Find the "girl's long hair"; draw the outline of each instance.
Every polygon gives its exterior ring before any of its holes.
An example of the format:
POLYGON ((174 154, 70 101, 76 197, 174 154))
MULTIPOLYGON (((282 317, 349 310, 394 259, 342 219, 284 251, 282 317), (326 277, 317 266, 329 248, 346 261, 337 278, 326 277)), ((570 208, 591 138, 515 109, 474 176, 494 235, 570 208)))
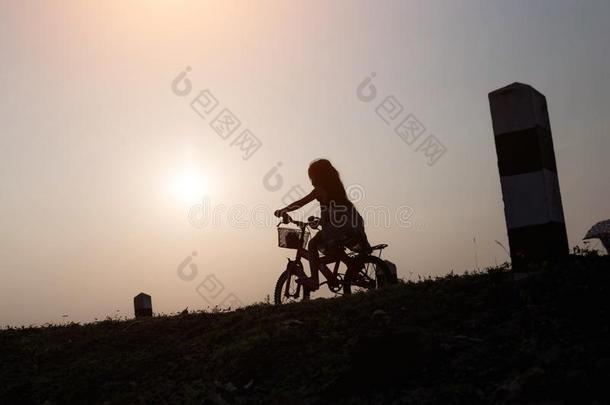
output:
POLYGON ((333 201, 348 202, 348 200, 345 189, 338 172, 327 159, 317 159, 311 163, 308 170, 308 174, 314 187, 320 187, 326 191, 330 200, 333 201))

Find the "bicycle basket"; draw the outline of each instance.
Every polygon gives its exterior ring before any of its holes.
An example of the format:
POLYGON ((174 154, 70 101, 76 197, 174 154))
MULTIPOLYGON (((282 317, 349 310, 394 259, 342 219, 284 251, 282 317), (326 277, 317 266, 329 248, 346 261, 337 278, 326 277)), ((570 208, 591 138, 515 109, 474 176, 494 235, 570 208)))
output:
MULTIPOLYGON (((292 249, 298 249, 299 247, 301 235, 301 230, 299 229, 284 227, 278 227, 278 246, 283 248, 292 249)), ((302 247, 306 247, 310 234, 309 230, 304 230, 305 234, 304 235, 303 243, 302 247)))

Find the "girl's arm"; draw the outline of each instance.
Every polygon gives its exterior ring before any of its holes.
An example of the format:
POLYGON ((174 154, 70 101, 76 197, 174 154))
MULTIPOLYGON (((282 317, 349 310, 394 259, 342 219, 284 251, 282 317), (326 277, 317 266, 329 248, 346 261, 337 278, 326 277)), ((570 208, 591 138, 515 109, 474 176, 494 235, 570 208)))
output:
POLYGON ((299 200, 292 203, 286 207, 282 209, 275 211, 275 216, 282 216, 282 214, 296 210, 304 206, 315 199, 316 199, 317 195, 315 188, 307 195, 299 200))

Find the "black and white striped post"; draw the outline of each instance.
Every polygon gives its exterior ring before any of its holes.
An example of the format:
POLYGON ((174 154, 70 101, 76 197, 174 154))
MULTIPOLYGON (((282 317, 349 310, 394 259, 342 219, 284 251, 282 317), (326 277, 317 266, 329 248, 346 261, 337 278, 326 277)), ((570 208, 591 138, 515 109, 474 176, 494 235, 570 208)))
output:
POLYGON ((504 206, 511 257, 514 269, 518 269, 527 262, 561 258, 567 255, 569 251, 550 125, 546 100, 542 94, 529 85, 517 82, 489 93, 489 98, 504 206))

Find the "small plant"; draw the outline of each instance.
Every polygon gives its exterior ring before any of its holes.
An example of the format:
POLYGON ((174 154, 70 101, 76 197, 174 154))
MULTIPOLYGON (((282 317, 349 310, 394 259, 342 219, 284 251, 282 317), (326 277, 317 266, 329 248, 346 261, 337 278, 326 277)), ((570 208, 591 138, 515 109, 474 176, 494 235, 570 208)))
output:
POLYGON ((590 244, 588 241, 584 241, 582 247, 578 245, 574 246, 572 250, 574 255, 588 257, 596 257, 600 256, 600 252, 597 249, 591 248, 590 244))
POLYGON ((490 274, 504 273, 510 271, 511 271, 512 268, 510 263, 509 262, 505 262, 501 264, 496 266, 486 268, 486 272, 490 274))

